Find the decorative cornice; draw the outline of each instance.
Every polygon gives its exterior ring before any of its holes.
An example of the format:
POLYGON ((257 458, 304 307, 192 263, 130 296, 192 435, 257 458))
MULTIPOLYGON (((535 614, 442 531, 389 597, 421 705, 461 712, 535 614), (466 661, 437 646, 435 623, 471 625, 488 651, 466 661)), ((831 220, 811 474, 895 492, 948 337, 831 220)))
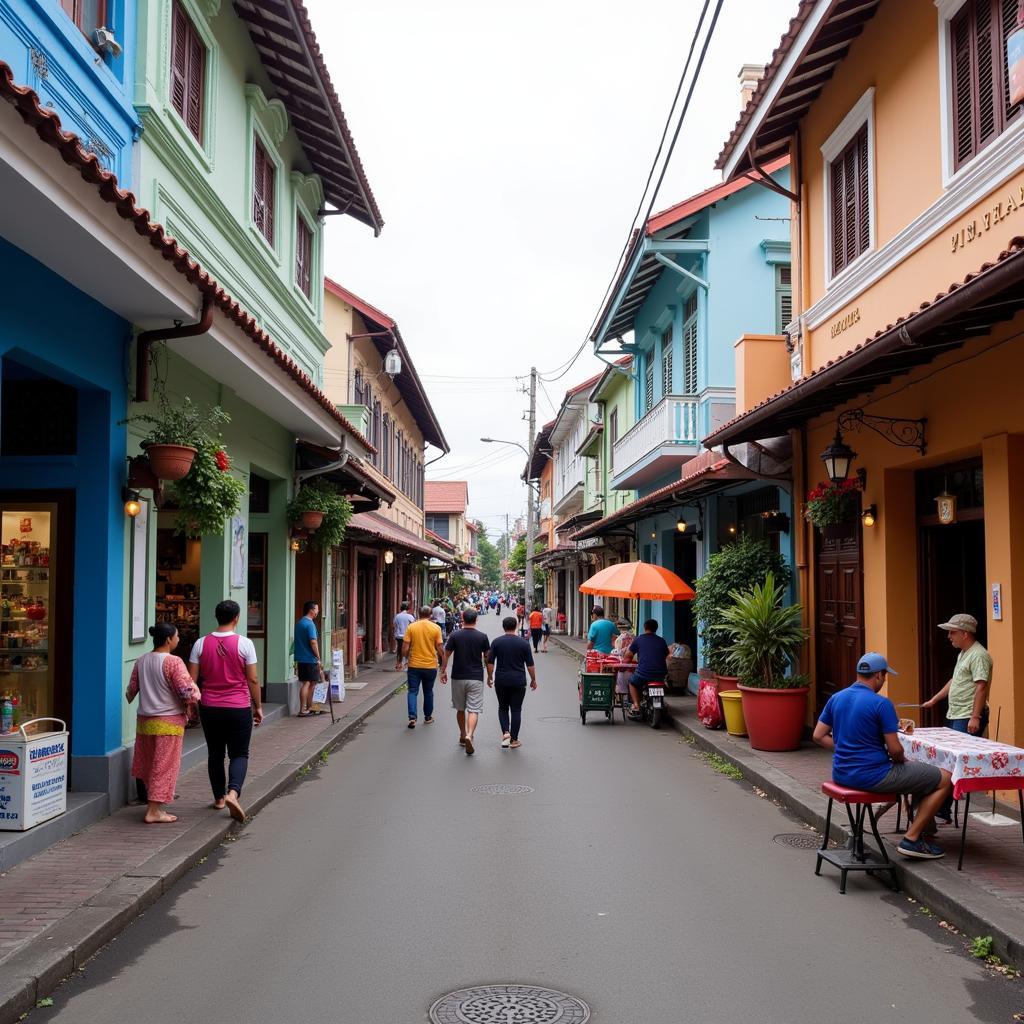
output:
POLYGON ((765 262, 769 264, 776 264, 789 263, 791 259, 791 243, 787 241, 766 238, 761 241, 760 246, 764 255, 765 262))
POLYGON ((245 87, 245 95, 257 118, 276 148, 280 147, 289 129, 289 121, 287 111, 282 101, 278 99, 268 100, 260 86, 249 82, 245 87))
POLYGON ((324 192, 321 178, 317 174, 306 175, 298 171, 292 171, 289 176, 295 193, 304 205, 308 213, 315 218, 318 211, 323 207, 324 199, 324 192))

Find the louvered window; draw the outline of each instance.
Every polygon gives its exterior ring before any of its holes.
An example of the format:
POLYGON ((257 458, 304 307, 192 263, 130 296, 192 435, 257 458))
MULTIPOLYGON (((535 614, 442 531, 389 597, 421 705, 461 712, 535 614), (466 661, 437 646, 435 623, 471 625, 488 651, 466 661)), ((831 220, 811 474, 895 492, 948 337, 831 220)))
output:
POLYGON ((617 407, 611 411, 609 419, 609 448, 610 456, 609 461, 611 470, 614 470, 614 449, 617 442, 619 434, 618 429, 618 409, 617 407))
POLYGON ((206 48, 193 23, 185 11, 180 0, 174 0, 172 13, 171 64, 171 98, 173 106, 184 121, 192 135, 202 144, 203 138, 203 110, 207 53, 206 48))
POLYGON ((776 267, 776 334, 783 334, 787 325, 791 322, 793 317, 792 300, 791 267, 781 265, 776 267))
POLYGON ((1021 105, 1011 107, 1009 101, 1009 76, 1007 66, 1006 39, 1018 26, 1019 0, 968 0, 949 24, 954 137, 954 170, 979 153, 1020 115, 1021 105))
POLYGON ((391 468, 391 419, 389 413, 384 413, 382 419, 381 460, 381 470, 385 477, 390 478, 391 468))
POLYGON ((836 275, 870 247, 870 182, 868 128, 866 123, 830 166, 830 209, 832 256, 832 274, 836 275))
POLYGON ((688 300, 685 309, 683 332, 683 393, 687 395, 693 395, 697 393, 697 343, 698 331, 697 296, 695 292, 688 300))
POLYGON ((308 298, 312 298, 312 247, 313 235, 304 217, 300 214, 296 214, 296 221, 295 282, 300 289, 308 298))
POLYGON ((373 465, 379 467, 380 461, 381 425, 382 415, 381 404, 378 399, 374 404, 372 414, 371 431, 370 442, 378 450, 371 455, 371 461, 373 465))
POLYGON ((253 193, 253 222, 270 244, 274 245, 275 171, 275 167, 258 136, 254 140, 253 193))
POLYGON ((652 409, 654 402, 654 376, 653 351, 646 356, 644 399, 644 412, 646 413, 652 409))
POLYGON ((670 326, 662 334, 662 373, 663 395, 672 395, 673 385, 673 357, 672 330, 670 326))
POLYGON ((363 376, 361 370, 357 369, 354 373, 353 394, 353 404, 363 404, 363 376))

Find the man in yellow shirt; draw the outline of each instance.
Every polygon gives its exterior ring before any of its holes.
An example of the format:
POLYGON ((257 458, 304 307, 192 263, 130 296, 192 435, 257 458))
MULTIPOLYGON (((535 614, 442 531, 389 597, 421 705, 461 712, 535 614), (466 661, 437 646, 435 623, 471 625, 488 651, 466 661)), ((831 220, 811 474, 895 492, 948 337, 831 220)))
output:
POLYGON ((407 626, 403 642, 403 654, 407 662, 407 685, 408 729, 415 728, 418 715, 418 697, 421 685, 423 689, 423 708, 425 725, 433 723, 433 690, 439 663, 443 650, 443 636, 440 627, 431 620, 432 609, 427 605, 419 609, 419 617, 417 621, 407 626))

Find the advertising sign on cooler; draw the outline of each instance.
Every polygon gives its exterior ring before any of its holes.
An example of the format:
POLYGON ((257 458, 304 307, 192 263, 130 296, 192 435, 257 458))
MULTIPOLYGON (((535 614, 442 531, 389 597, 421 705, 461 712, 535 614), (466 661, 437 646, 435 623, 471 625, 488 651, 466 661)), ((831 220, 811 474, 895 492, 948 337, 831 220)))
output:
POLYGON ((332 700, 339 701, 345 701, 344 662, 343 650, 338 649, 331 652, 330 684, 332 700))
POLYGON ((25 729, 32 722, 27 722, 17 732, 0 735, 0 830, 11 831, 27 830, 66 811, 66 802, 69 740, 66 730, 27 735, 25 729))

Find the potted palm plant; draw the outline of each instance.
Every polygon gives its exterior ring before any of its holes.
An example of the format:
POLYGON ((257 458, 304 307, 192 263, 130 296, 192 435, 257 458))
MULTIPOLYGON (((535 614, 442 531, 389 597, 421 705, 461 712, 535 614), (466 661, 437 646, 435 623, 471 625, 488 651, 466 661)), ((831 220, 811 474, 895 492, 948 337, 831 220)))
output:
POLYGON ((803 735, 808 687, 806 677, 790 675, 796 655, 806 639, 806 632, 802 626, 802 610, 799 604, 784 606, 783 601, 785 586, 777 584, 773 573, 769 572, 763 582, 732 593, 733 604, 723 612, 717 630, 729 645, 727 663, 740 679, 743 714, 752 747, 760 750, 781 751, 798 749, 803 735))

